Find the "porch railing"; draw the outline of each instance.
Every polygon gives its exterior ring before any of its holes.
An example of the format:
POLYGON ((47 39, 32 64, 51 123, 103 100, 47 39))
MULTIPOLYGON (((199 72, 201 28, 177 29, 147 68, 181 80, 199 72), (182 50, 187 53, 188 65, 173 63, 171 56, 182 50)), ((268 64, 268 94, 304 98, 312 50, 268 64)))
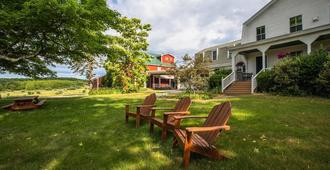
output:
POLYGON ((265 68, 261 70, 256 74, 257 75, 252 76, 251 81, 251 93, 254 93, 258 85, 257 82, 256 78, 260 75, 259 74, 267 70, 270 70, 272 68, 265 68))
POLYGON ((222 79, 222 94, 226 88, 236 80, 236 74, 237 73, 234 72, 230 73, 227 77, 223 78, 222 79))

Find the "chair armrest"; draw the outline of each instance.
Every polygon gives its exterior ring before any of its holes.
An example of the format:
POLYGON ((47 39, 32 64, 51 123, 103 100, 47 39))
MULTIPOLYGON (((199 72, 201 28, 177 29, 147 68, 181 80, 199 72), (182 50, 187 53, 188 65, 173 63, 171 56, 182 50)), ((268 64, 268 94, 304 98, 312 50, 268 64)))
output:
POLYGON ((218 130, 222 129, 226 130, 230 130, 230 126, 224 125, 225 126, 220 126, 204 127, 190 127, 186 128, 186 131, 189 132, 205 132, 218 130))
POLYGON ((187 111, 182 111, 184 112, 164 112, 164 115, 173 115, 184 114, 188 114, 191 112, 187 111))
POLYGON ((185 116, 180 115, 176 116, 173 116, 173 118, 178 120, 192 118, 208 118, 208 116, 185 116))

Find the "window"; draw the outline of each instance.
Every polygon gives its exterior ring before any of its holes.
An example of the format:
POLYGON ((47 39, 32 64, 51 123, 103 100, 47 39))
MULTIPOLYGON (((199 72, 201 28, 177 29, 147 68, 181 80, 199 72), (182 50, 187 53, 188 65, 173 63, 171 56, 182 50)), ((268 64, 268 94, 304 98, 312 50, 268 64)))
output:
POLYGON ((289 55, 291 57, 301 56, 302 55, 302 51, 292 51, 294 52, 290 52, 289 55))
POLYGON ((217 51, 212 51, 212 59, 213 61, 217 60, 217 51))
POLYGON ((228 59, 232 59, 232 53, 227 49, 228 50, 227 53, 227 57, 228 59))
POLYGON ((290 31, 291 33, 295 32, 300 31, 303 29, 302 20, 302 15, 298 15, 300 16, 297 16, 290 18, 290 31))
POLYGON ((261 27, 257 27, 256 30, 256 37, 257 41, 262 40, 266 38, 265 30, 265 26, 259 26, 261 27))

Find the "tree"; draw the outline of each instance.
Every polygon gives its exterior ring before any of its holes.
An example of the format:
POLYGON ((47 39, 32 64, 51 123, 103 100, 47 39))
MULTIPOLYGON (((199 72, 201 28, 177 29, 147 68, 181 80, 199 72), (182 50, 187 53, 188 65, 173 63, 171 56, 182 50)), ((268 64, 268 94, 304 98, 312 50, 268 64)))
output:
POLYGON ((78 62, 75 62, 71 67, 75 73, 76 71, 82 75, 86 75, 86 79, 88 80, 89 87, 91 88, 93 87, 92 82, 93 84, 94 73, 93 75, 94 70, 98 67, 100 67, 100 64, 99 57, 91 56, 93 55, 88 55, 87 57, 82 60, 78 62))
POLYGON ((139 87, 143 86, 143 84, 146 80, 147 76, 146 71, 146 62, 150 60, 150 56, 146 52, 148 45, 147 39, 148 35, 148 31, 152 30, 150 24, 141 24, 141 20, 134 18, 131 19, 126 17, 122 17, 118 25, 117 30, 120 35, 121 36, 115 37, 114 36, 110 45, 114 51, 108 55, 108 58, 106 62, 105 67, 108 73, 111 73, 113 80, 113 85, 121 89, 125 92, 136 91, 139 87))
POLYGON ((172 74, 176 75, 176 76, 182 84, 186 86, 187 90, 188 91, 192 91, 195 93, 196 91, 207 90, 208 86, 208 81, 211 70, 209 67, 210 60, 209 58, 205 58, 202 56, 196 56, 194 59, 187 54, 183 55, 183 60, 184 64, 178 67, 177 69, 168 71, 172 74))
POLYGON ((105 35, 104 32, 110 28, 116 29, 119 21, 120 15, 115 11, 108 8, 105 0, 24 0, 1 0, 0 5, 0 72, 9 72, 31 77, 53 76, 56 74, 47 67, 56 64, 66 64, 68 65, 85 60, 91 55, 106 55, 114 50, 107 46, 113 37, 105 35))

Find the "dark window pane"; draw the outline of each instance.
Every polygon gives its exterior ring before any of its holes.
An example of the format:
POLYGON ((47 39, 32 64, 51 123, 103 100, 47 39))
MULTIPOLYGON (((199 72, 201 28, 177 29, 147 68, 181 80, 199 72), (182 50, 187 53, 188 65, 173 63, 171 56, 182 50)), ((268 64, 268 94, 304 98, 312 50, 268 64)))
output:
POLYGON ((302 25, 298 25, 297 27, 297 31, 303 30, 302 29, 302 25))
POLYGON ((301 15, 297 17, 297 21, 296 22, 297 24, 301 24, 302 22, 302 16, 301 15))
POLYGON ((294 26, 295 24, 295 19, 294 18, 290 18, 290 26, 294 26))

